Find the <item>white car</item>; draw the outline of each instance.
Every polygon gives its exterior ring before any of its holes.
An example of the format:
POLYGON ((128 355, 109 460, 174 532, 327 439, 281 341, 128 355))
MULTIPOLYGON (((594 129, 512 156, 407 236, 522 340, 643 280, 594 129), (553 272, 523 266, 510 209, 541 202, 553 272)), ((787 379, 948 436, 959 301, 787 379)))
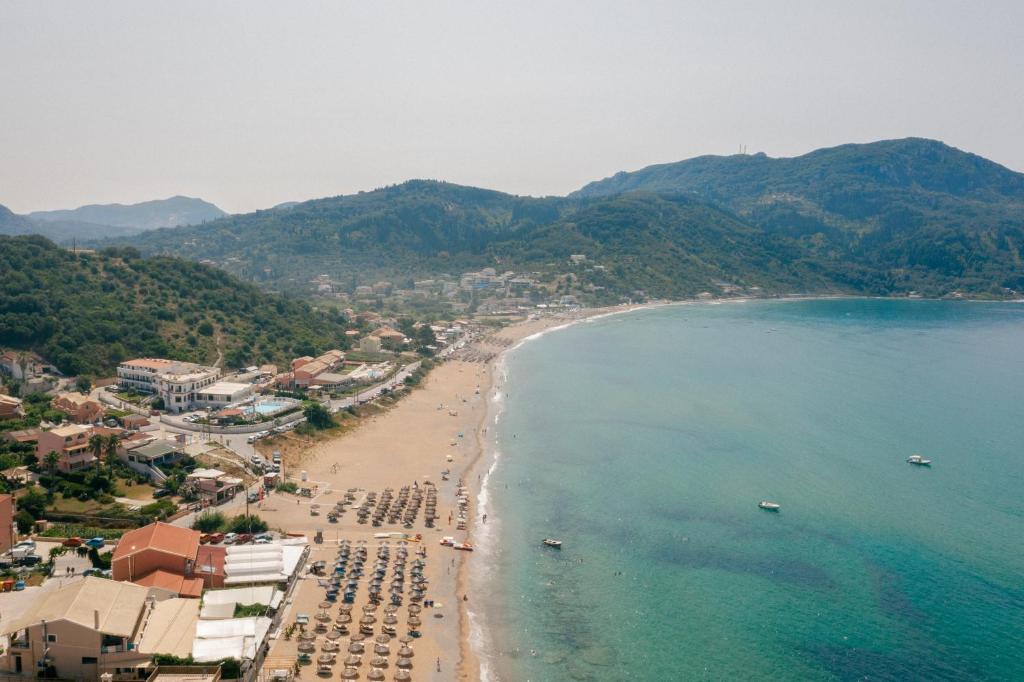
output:
POLYGON ((264 537, 257 537, 252 543, 259 545, 271 544, 271 539, 264 537))
POLYGON ((232 544, 237 540, 238 534, 233 532, 225 533, 223 540, 223 544, 232 544))

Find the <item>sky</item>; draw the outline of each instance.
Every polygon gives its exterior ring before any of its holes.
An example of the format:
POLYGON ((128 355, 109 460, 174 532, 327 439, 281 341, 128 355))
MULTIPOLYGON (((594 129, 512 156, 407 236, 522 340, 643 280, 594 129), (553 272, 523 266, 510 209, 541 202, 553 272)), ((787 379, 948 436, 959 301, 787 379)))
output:
POLYGON ((351 193, 415 178, 439 179, 530 195, 564 194, 615 172, 702 155, 762 151, 772 156, 794 156, 825 146, 909 136, 931 137, 1024 172, 1024 2, 880 1, 657 1, 365 2, 189 2, 65 2, 0 0, 0 203, 19 213, 99 203, 129 203, 180 194, 205 198, 229 212, 245 212, 289 201, 351 193))

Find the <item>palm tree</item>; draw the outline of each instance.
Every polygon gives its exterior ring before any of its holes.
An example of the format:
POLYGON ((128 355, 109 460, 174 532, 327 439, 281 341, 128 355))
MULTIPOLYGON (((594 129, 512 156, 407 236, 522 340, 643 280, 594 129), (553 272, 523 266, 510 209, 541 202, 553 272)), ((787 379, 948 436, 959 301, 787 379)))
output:
POLYGON ((113 475, 113 469, 114 459, 117 455, 117 450, 120 443, 120 434, 113 433, 106 437, 105 442, 105 462, 110 474, 113 475))
POLYGON ((44 459, 47 469, 51 475, 53 475, 60 461, 60 455, 55 451, 52 450, 45 455, 44 459))
POLYGON ((94 455, 98 461, 100 460, 105 446, 105 441, 104 437, 95 433, 88 439, 88 448, 94 455))

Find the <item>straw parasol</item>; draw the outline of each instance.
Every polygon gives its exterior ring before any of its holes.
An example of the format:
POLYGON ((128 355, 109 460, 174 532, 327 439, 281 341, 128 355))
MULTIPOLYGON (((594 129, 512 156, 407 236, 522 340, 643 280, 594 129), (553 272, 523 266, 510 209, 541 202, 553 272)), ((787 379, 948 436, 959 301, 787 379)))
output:
POLYGON ((421 612, 422 608, 420 605, 415 604, 411 604, 407 607, 410 614, 417 614, 421 612))
POLYGON ((335 661, 335 656, 329 653, 322 653, 317 657, 317 662, 321 664, 328 664, 332 665, 335 661))
POLYGON ((323 610, 331 609, 332 603, 327 601, 322 601, 324 602, 319 603, 318 607, 323 610))
POLYGON ((362 658, 361 656, 355 654, 351 654, 345 658, 344 663, 345 665, 350 667, 354 666, 358 666, 361 664, 362 658))
POLYGON ((408 646, 402 646, 398 652, 398 656, 402 658, 412 658, 414 654, 413 649, 408 646))
POLYGON ((382 644, 389 644, 391 637, 385 634, 381 634, 375 638, 376 642, 382 644))
POLYGON ((360 620, 360 625, 371 625, 376 622, 376 618, 371 615, 364 615, 360 620))
POLYGON ((352 622, 352 618, 350 614, 346 613, 342 613, 335 619, 337 623, 342 624, 347 624, 352 622))
POLYGON ((404 645, 406 645, 410 644, 414 642, 414 638, 410 636, 406 635, 399 638, 399 642, 404 645))
POLYGON ((365 635, 360 633, 356 633, 351 636, 350 640, 352 643, 356 643, 361 642, 366 639, 365 635))
POLYGON ((379 656, 386 656, 390 654, 390 647, 386 644, 376 644, 374 648, 375 654, 379 656))
POLYGON ((338 640, 343 634, 341 630, 336 628, 329 632, 326 636, 327 639, 333 641, 331 642, 338 640))
POLYGON ((335 652, 339 650, 339 645, 335 640, 330 640, 323 643, 321 650, 325 652, 335 652))
POLYGON ((412 679, 411 674, 408 670, 403 670, 399 669, 401 670, 396 671, 394 678, 395 682, 408 682, 412 679))
POLYGON ((299 640, 303 642, 310 642, 315 641, 316 637, 315 633, 308 631, 303 631, 298 637, 299 640))
POLYGON ((385 679, 385 674, 380 668, 374 668, 369 671, 367 675, 367 679, 377 681, 385 679))
POLYGON ((370 660, 370 665, 377 668, 383 668, 388 666, 388 662, 386 658, 379 655, 370 660))
POLYGON ((361 608, 366 613, 370 613, 376 611, 377 605, 372 603, 368 603, 361 608))
POLYGON ((351 612, 353 607, 352 604, 342 604, 339 608, 340 613, 347 614, 351 612))
POLYGON ((342 671, 341 676, 344 679, 357 679, 359 675, 356 669, 352 667, 347 667, 342 671))
POLYGON ((300 642, 297 648, 299 652, 306 653, 311 653, 315 652, 316 646, 311 642, 300 642))
POLYGON ((421 619, 416 616, 410 616, 407 622, 410 627, 417 627, 421 625, 421 619))
POLYGON ((357 642, 349 645, 348 649, 347 649, 349 653, 354 654, 360 654, 364 651, 364 647, 362 643, 357 642))
POLYGON ((396 624, 398 621, 397 617, 391 614, 389 614, 384 617, 383 621, 385 624, 392 625, 396 624))
POLYGON ((411 669, 413 666, 411 659, 405 658, 400 658, 396 661, 396 665, 398 668, 411 669))
POLYGON ((384 607, 384 612, 387 613, 394 613, 398 610, 398 606, 393 604, 389 604, 384 607))

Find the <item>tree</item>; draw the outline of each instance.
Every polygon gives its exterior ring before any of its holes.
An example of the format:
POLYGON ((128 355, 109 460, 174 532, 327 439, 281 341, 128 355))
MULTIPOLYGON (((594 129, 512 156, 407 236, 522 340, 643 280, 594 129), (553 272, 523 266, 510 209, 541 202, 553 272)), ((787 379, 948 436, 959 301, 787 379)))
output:
POLYGON ((46 454, 44 458, 44 462, 48 471, 52 476, 54 474, 60 461, 60 455, 55 451, 52 450, 46 454))
POLYGON ((36 519, 41 517, 49 501, 47 494, 36 487, 32 487, 24 494, 18 498, 17 503, 19 509, 26 512, 36 519))
POLYGON ((317 429, 326 429, 334 426, 333 418, 327 409, 321 403, 313 401, 308 401, 303 412, 307 422, 311 426, 317 429))
POLYGON ((35 520, 32 515, 23 509, 18 511, 15 517, 15 521, 17 525, 18 531, 21 534, 26 534, 32 531, 35 520))
POLYGON ((91 380, 86 376, 83 375, 76 378, 76 386, 80 392, 87 393, 91 390, 92 384, 91 380))
POLYGON ((101 459, 106 443, 105 438, 99 434, 95 433, 88 439, 88 447, 98 461, 101 459))
POLYGON ((204 512, 195 519, 192 526, 194 530, 198 530, 205 533, 216 532, 220 530, 226 523, 226 517, 220 512, 204 512))
POLYGON ((105 463, 109 472, 113 475, 113 468, 115 459, 117 456, 117 452, 120 442, 120 434, 114 433, 106 437, 105 444, 105 463))
POLYGON ((230 522, 228 527, 231 532, 242 533, 252 533, 265 532, 269 527, 266 521, 254 515, 246 515, 242 514, 234 517, 230 522))

